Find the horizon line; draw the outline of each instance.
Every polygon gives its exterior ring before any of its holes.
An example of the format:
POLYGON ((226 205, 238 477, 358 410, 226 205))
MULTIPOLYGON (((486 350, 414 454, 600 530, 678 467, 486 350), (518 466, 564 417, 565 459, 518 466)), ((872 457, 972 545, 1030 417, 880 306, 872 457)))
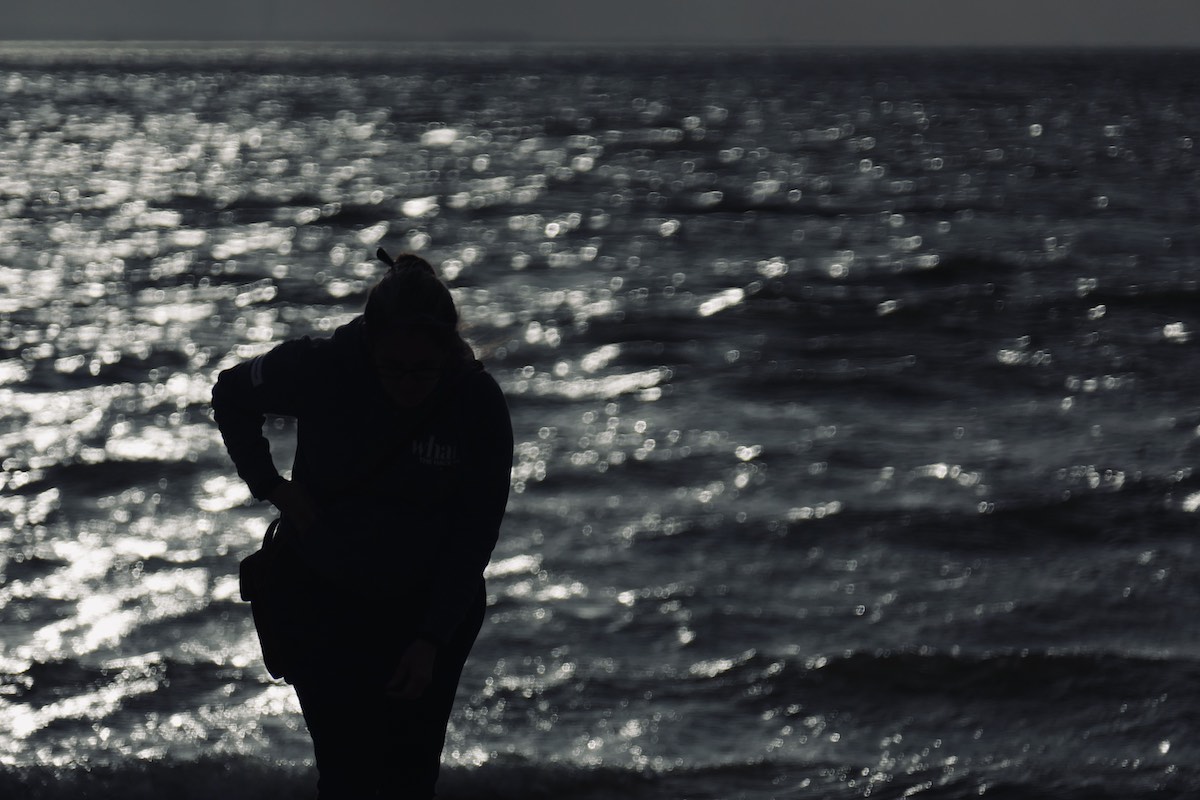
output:
POLYGON ((437 40, 371 39, 346 40, 292 39, 0 39, 0 47, 72 46, 95 47, 126 46, 162 47, 185 46, 208 47, 263 47, 314 46, 335 48, 362 47, 393 49, 416 46, 443 47, 483 47, 652 48, 684 49, 710 47, 731 49, 820 50, 838 49, 851 50, 980 50, 1001 51, 1010 50, 1065 51, 1121 50, 1132 51, 1200 51, 1200 43, 1191 44, 1120 42, 1028 43, 877 43, 824 41, 784 42, 772 39, 727 41, 715 40, 644 40, 504 39, 490 40, 465 38, 437 40))

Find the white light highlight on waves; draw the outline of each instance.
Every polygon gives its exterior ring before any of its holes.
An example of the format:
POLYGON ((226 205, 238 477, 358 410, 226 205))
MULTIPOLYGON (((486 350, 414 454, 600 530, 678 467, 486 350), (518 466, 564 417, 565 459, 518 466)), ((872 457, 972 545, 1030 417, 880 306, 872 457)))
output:
POLYGON ((522 554, 488 564, 484 574, 486 578, 497 578, 510 576, 523 573, 531 573, 535 574, 540 570, 542 561, 541 555, 535 554, 522 554))
POLYGON ((505 386, 505 391, 515 396, 530 393, 540 396, 556 396, 572 400, 578 400, 591 398, 610 399, 633 392, 652 392, 648 395, 643 394, 643 399, 656 399, 661 393, 660 384, 669 381, 673 373, 668 368, 657 368, 626 374, 612 375, 599 378, 584 378, 556 380, 545 374, 540 374, 531 379, 518 381, 505 386))
POLYGON ((412 218, 420 217, 429 214, 438 208, 437 196, 424 196, 426 197, 414 198, 406 201, 402 204, 401 209, 402 213, 406 216, 412 218))
POLYGON ((699 316, 705 317, 713 315, 728 308, 738 305, 745 299, 746 294, 743 288, 730 288, 701 303, 698 309, 699 316))
POLYGON ((217 513, 230 510, 240 506, 250 499, 251 495, 244 482, 225 475, 216 475, 203 482, 202 487, 203 494, 196 498, 196 506, 206 513, 217 513))
POLYGON ((113 713, 132 696, 151 693, 159 689, 159 681, 150 671, 143 669, 128 669, 123 671, 113 683, 90 692, 70 697, 36 708, 29 704, 16 703, 0 706, 0 729, 9 733, 0 740, 5 746, 4 751, 7 755, 22 750, 21 742, 35 732, 60 719, 102 719, 113 713))
POLYGON ((580 367, 586 372, 591 373, 596 372, 604 368, 616 358, 620 353, 620 346, 616 344, 607 344, 585 355, 580 361, 580 367))
POLYGON ((389 223, 385 221, 381 221, 359 232, 357 235, 358 240, 365 245, 372 245, 376 244, 385 236, 389 229, 389 223))
POLYGON ((1168 341, 1178 343, 1185 343, 1190 340, 1191 334, 1184 322, 1174 322, 1163 326, 1162 333, 1163 338, 1168 341))
POLYGON ((459 133, 457 129, 445 127, 430 130, 422 134, 420 141, 421 145, 429 147, 433 147, 438 146, 442 147, 449 146, 455 142, 459 137, 459 133))

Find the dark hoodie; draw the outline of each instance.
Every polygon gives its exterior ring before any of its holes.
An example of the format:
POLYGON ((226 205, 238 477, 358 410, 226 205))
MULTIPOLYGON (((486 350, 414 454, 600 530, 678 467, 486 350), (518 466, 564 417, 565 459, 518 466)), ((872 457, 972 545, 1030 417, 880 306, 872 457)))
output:
POLYGON ((316 509, 318 524, 304 536, 284 526, 307 566, 323 578, 333 596, 401 608, 415 635, 445 644, 482 590, 482 574, 497 540, 509 490, 513 448, 512 429, 505 401, 497 383, 476 361, 445 374, 431 397, 416 409, 400 410, 389 401, 370 361, 362 316, 336 330, 331 338, 305 338, 282 343, 268 353, 221 372, 213 392, 214 414, 231 458, 256 499, 266 499, 281 481, 262 431, 266 413, 297 418, 297 446, 291 479, 307 492, 316 509))

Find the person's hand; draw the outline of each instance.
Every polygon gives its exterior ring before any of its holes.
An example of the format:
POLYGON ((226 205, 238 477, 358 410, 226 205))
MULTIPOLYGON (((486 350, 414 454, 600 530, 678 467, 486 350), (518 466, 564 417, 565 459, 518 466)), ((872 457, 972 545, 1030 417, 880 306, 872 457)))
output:
POLYGON ((316 514, 313 506, 305 491, 292 481, 284 480, 275 488, 267 499, 281 512, 289 525, 294 525, 301 533, 305 533, 316 524, 316 514))
POLYGON ((425 639, 415 639, 402 655, 393 677, 386 686, 386 694, 393 699, 412 701, 419 698, 432 682, 433 673, 437 652, 437 645, 425 639))

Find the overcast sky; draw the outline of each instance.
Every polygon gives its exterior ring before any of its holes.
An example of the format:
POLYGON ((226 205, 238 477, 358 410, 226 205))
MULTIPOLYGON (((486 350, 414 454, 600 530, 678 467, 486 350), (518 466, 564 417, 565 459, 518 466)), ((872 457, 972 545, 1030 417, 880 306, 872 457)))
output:
POLYGON ((152 0, 11 0, 5 3, 0 38, 24 40, 227 40, 568 41, 707 42, 842 45, 947 45, 1200 46, 1200 0, 798 0, 421 0, 152 0))

